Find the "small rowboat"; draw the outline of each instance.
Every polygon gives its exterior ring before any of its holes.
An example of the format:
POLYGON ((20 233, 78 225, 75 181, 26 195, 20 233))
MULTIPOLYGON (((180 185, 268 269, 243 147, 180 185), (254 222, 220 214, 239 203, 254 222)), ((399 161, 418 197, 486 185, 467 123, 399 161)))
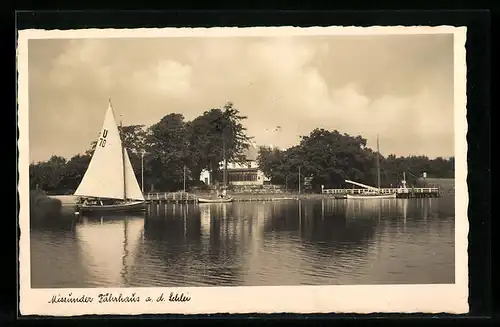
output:
POLYGON ((283 198, 277 197, 279 198, 273 198, 270 200, 275 201, 285 201, 294 200, 298 200, 298 198, 286 197, 281 197, 283 198))
POLYGON ((201 203, 228 203, 233 201, 233 199, 231 198, 216 198, 212 199, 198 198, 198 202, 201 203))
POLYGON ((347 199, 393 199, 397 198, 396 193, 386 194, 373 194, 367 193, 365 194, 355 194, 357 195, 351 194, 347 194, 347 199))

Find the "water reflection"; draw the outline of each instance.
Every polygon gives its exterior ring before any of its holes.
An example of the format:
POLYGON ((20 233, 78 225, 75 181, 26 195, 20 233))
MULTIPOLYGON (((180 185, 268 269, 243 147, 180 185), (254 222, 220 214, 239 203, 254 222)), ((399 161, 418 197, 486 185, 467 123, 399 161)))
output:
POLYGON ((122 287, 128 285, 129 270, 134 264, 139 245, 143 239, 142 235, 144 228, 144 215, 126 216, 106 216, 81 217, 79 222, 76 226, 76 237, 78 242, 80 253, 84 266, 89 268, 91 280, 100 280, 99 284, 122 287))
POLYGON ((86 268, 80 264, 80 260, 76 235, 76 224, 73 213, 60 213, 44 221, 36 219, 32 219, 30 223, 30 242, 31 272, 31 283, 32 287, 50 288, 53 287, 70 287, 84 285, 77 282, 86 278, 86 268))
POLYGON ((145 216, 98 217, 66 220, 66 224, 32 230, 32 273, 33 287, 62 287, 72 282, 74 287, 172 286, 348 284, 395 283, 438 283, 454 281, 454 219, 450 199, 441 199, 328 200, 286 201, 188 205, 151 205, 145 216), (56 272, 46 265, 47 261, 59 267, 56 272), (46 277, 40 270, 53 276, 46 277))

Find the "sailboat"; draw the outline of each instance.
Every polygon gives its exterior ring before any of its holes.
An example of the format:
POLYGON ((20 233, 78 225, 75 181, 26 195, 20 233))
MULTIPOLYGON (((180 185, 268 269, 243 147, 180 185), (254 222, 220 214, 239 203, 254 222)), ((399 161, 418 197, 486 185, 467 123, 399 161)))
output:
POLYGON ((146 209, 145 199, 138 183, 126 150, 123 146, 119 131, 117 126, 113 109, 109 99, 109 103, 100 135, 94 152, 88 167, 74 195, 79 197, 77 209, 82 212, 119 212, 142 211, 146 209))
POLYGON ((377 134, 377 188, 366 185, 348 180, 346 182, 366 188, 368 190, 360 194, 347 194, 346 197, 348 199, 393 199, 397 197, 396 193, 382 193, 380 190, 380 162, 379 141, 379 137, 377 134))

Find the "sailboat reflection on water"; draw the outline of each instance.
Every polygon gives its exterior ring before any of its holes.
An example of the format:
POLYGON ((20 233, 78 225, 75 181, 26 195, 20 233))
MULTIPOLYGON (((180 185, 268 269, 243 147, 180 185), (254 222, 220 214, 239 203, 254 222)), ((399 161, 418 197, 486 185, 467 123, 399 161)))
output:
POLYGON ((86 267, 92 267, 91 273, 94 279, 110 287, 125 287, 133 284, 134 272, 134 267, 140 258, 140 247, 142 242, 144 231, 144 213, 134 214, 130 214, 82 215, 80 221, 76 224, 75 231, 77 242, 79 249, 79 257, 86 267), (102 239, 106 239, 106 246, 102 246, 102 239))

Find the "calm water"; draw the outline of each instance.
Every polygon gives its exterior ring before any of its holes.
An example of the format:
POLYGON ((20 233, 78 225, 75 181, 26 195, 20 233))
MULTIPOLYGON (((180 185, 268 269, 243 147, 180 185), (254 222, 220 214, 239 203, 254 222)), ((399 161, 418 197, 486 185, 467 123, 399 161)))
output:
POLYGON ((444 197, 439 199, 331 200, 285 201, 218 204, 151 206, 146 215, 119 217, 82 217, 77 220, 70 215, 31 227, 31 266, 32 288, 80 287, 208 286, 260 286, 283 285, 416 283, 454 283, 454 197, 444 197))

